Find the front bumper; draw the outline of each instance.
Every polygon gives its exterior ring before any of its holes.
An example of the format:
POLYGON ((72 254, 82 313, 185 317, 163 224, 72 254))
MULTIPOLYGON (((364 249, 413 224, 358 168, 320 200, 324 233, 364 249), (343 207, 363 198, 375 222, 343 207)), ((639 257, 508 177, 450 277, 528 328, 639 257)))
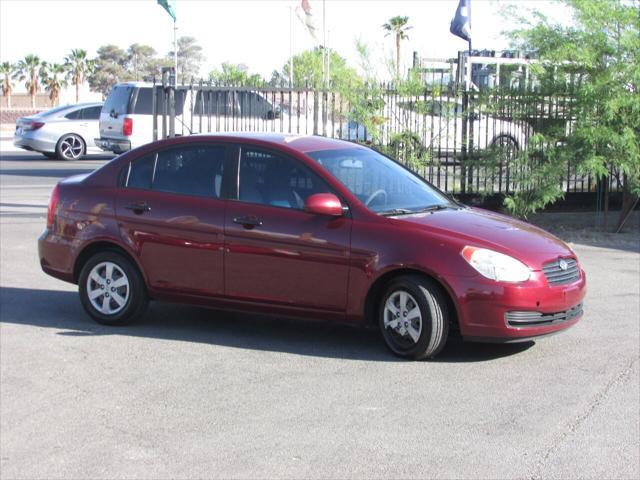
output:
POLYGON ((570 284, 560 285, 549 285, 542 272, 534 272, 533 279, 521 284, 511 284, 504 282, 494 282, 479 275, 472 277, 457 277, 449 279, 449 285, 458 301, 457 306, 458 319, 462 336, 467 340, 505 342, 524 341, 536 337, 549 335, 566 329, 577 323, 583 315, 583 300, 586 294, 586 275, 581 269, 579 278, 570 284))
POLYGON ((105 151, 109 151, 118 154, 126 152, 131 149, 131 143, 129 140, 121 139, 115 139, 103 137, 94 139, 96 146, 100 148, 105 151))

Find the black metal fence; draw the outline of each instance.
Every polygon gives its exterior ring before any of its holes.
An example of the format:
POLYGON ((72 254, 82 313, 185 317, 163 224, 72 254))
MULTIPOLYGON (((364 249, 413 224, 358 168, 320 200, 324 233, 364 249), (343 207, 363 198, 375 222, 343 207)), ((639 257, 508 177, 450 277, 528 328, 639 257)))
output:
MULTIPOLYGON (((330 89, 273 87, 222 86, 201 82, 173 87, 164 82, 153 86, 153 139, 196 133, 227 132, 276 132, 288 134, 320 135, 369 144, 388 153, 418 172, 443 191, 468 197, 495 198, 531 186, 531 175, 545 159, 544 141, 539 140, 540 134, 549 137, 550 131, 555 142, 561 142, 572 129, 574 97, 569 93, 550 95, 535 91, 507 90, 487 92, 464 91, 452 88, 442 80, 441 84, 433 80, 421 88, 396 88, 392 85, 363 85, 359 87, 330 89)), ((593 178, 578 171, 576 161, 566 160, 566 165, 556 179, 568 198, 579 198, 578 203, 592 203, 605 188, 593 178)), ((621 191, 620 178, 612 171, 606 188, 611 192, 621 191)))

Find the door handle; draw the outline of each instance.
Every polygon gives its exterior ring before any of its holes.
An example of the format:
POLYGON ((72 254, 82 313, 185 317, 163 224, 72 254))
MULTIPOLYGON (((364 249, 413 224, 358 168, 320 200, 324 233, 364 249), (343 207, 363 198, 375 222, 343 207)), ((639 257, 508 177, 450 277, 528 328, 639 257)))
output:
POLYGON ((257 226, 260 226, 264 223, 255 216, 242 216, 240 217, 236 217, 232 220, 237 224, 243 225, 245 229, 251 229, 257 226))
POLYGON ((142 214, 142 213, 151 211, 151 207, 145 202, 141 202, 137 203, 127 204, 125 207, 126 209, 131 210, 136 214, 142 214))

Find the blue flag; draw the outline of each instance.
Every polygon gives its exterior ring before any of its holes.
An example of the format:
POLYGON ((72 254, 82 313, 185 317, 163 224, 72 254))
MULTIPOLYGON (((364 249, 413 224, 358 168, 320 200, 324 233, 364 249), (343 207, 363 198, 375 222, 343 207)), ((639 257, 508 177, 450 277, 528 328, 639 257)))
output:
POLYGON ((467 41, 471 41, 471 33, 470 10, 470 0, 460 0, 454 17, 450 25, 450 32, 455 35, 467 41))

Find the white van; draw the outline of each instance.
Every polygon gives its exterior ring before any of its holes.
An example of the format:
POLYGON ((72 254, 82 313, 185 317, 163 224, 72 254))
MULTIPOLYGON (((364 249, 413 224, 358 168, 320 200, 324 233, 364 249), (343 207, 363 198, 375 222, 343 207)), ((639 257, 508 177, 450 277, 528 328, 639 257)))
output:
MULTIPOLYGON (((296 107, 296 112, 290 112, 289 107, 280 104, 280 99, 287 101, 278 93, 272 94, 254 91, 238 90, 202 91, 194 90, 175 90, 175 135, 187 135, 193 133, 247 131, 310 134, 314 132, 313 117, 314 111, 311 103, 296 107)), ((153 141, 152 84, 141 82, 117 83, 111 90, 101 111, 99 124, 100 138, 95 139, 95 144, 104 150, 121 153, 153 141)), ((157 107, 157 136, 162 139, 162 113, 164 109, 164 96, 158 88, 157 107)), ((339 124, 328 121, 326 131, 330 132, 334 128, 334 137, 339 130, 339 124)), ((317 131, 322 134, 321 122, 317 121, 317 131)), ((167 118, 166 135, 169 131, 167 118)))

